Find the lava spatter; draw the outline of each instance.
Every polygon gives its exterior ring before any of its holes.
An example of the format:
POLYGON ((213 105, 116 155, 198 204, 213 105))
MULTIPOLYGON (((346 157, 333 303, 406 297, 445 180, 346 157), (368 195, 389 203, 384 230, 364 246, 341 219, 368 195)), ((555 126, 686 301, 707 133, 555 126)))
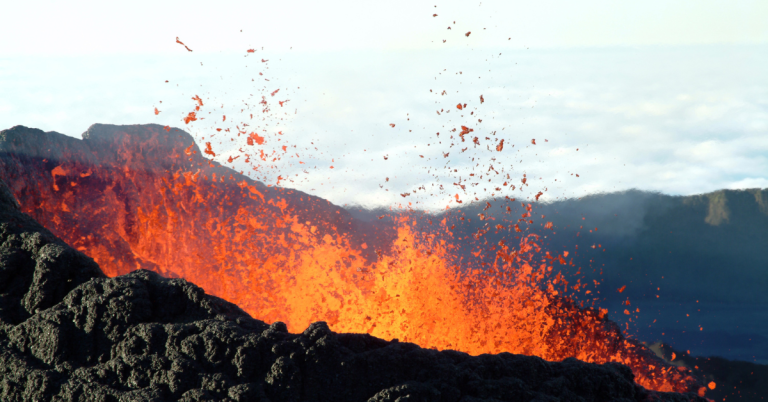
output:
MULTIPOLYGON (((458 208, 481 200, 473 190, 487 185, 499 198, 519 189, 537 200, 547 191, 533 175, 517 174, 495 157, 516 151, 514 138, 483 127, 483 107, 490 106, 480 94, 480 107, 447 98, 437 115, 447 122, 439 151, 446 161, 443 168, 453 180, 438 195, 453 215, 439 223, 409 208, 377 219, 383 224, 368 224, 352 219, 347 212, 319 198, 284 187, 288 174, 279 170, 278 160, 310 156, 289 151, 290 139, 276 123, 287 115, 283 108, 291 90, 266 86, 242 102, 246 105, 209 119, 221 127, 201 127, 215 99, 193 95, 194 107, 181 121, 200 132, 198 140, 170 126, 92 127, 83 142, 68 142, 69 152, 55 168, 39 161, 28 162, 46 179, 37 184, 28 183, 18 196, 25 210, 72 245, 92 256, 110 277, 144 267, 170 277, 182 277, 239 306, 254 317, 268 322, 281 321, 296 333, 315 321, 326 321, 334 331, 368 333, 378 337, 413 342, 428 348, 459 350, 473 354, 511 352, 557 361, 570 357, 594 363, 619 362, 631 367, 639 384, 651 389, 665 391, 699 390, 689 372, 665 365, 637 342, 626 339, 600 308, 585 308, 575 297, 587 286, 559 272, 569 254, 543 251, 540 238, 528 230, 534 223, 530 203, 522 215, 484 213, 465 217, 458 208), (486 244, 484 235, 492 230, 509 233, 504 243, 486 244), (466 221, 481 221, 481 225, 465 232, 455 229, 466 221), (459 140, 473 146, 449 151, 459 140), (465 258, 460 248, 473 251, 465 258), (250 179, 254 175, 266 184, 250 179)), ((418 198, 421 187, 400 193, 403 203, 418 198)), ((3 172, 23 183, 23 177, 6 162, 3 172)), ((268 59, 260 58, 259 68, 267 68, 268 59)), ((323 172, 339 170, 325 163, 323 172)), ((410 129, 405 121, 398 128, 410 129)), ((543 227, 554 230, 550 221, 543 227)))
MULTIPOLYGON (((26 183, 19 199, 24 209, 71 244, 92 256, 111 277, 143 266, 167 276, 188 278, 213 294, 235 303, 260 320, 285 322, 291 331, 298 331, 315 321, 326 321, 336 331, 366 333, 387 339, 397 338, 431 348, 460 350, 473 354, 508 352, 539 356, 550 361, 573 357, 590 362, 620 362, 631 366, 639 384, 655 390, 687 390, 694 381, 684 372, 668 369, 634 341, 627 340, 600 310, 584 309, 567 297, 569 285, 549 261, 560 261, 566 254, 541 261, 542 250, 537 235, 523 235, 519 241, 497 246, 490 262, 485 262, 486 248, 476 248, 478 260, 459 260, 457 249, 476 242, 482 246, 482 234, 458 237, 451 228, 458 216, 425 226, 424 218, 392 215, 389 227, 360 226, 348 214, 323 200, 297 191, 262 185, 214 162, 209 165, 190 137, 177 129, 166 134, 161 126, 93 126, 82 141, 59 139, 72 157, 63 161, 39 183, 26 183), (77 182, 78 186, 55 189, 53 185, 64 180, 77 182), (96 160, 89 149, 99 150, 96 160)), ((24 184, 24 178, 13 174, 11 161, 5 161, 3 175, 24 184)), ((31 165, 42 172, 48 169, 44 163, 31 165)))

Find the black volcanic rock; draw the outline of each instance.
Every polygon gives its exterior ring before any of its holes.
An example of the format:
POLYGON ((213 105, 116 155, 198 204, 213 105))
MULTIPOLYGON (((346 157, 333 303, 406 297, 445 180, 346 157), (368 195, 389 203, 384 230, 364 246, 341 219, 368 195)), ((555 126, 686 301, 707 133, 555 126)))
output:
POLYGON ((705 401, 692 394, 652 393, 635 384, 630 369, 619 364, 595 365, 569 359, 562 362, 547 362, 539 358, 508 354, 472 356, 460 352, 427 350, 409 343, 389 342, 366 335, 332 333, 324 322, 314 323, 301 334, 290 334, 283 323, 267 324, 253 319, 232 303, 205 294, 202 289, 182 279, 167 279, 143 269, 115 278, 107 278, 92 259, 71 248, 20 211, 9 190, 0 179, 0 401, 161 401, 170 400, 198 401, 215 400, 240 401, 618 401, 705 401))

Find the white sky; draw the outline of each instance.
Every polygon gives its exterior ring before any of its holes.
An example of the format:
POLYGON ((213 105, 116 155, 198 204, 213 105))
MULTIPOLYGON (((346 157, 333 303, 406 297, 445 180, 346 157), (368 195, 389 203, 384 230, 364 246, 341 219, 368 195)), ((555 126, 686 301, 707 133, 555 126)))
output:
MULTIPOLYGON (((437 191, 437 187, 468 178, 471 157, 534 178, 522 198, 546 186, 548 199, 635 187, 675 194, 692 194, 723 188, 768 187, 768 31, 768 1, 623 1, 473 2, 162 2, 17 2, 4 6, 5 19, 0 26, 0 40, 0 130, 18 124, 79 136, 92 123, 132 124, 155 123, 183 128, 200 138, 213 134, 213 123, 185 125, 180 119, 194 106, 190 96, 200 95, 217 120, 224 113, 233 124, 246 118, 239 106, 279 88, 289 108, 275 106, 259 129, 284 130, 283 142, 267 139, 271 150, 286 142, 298 146, 304 167, 289 159, 277 165, 280 174, 295 181, 281 183, 345 204, 386 205, 409 200, 426 207, 443 207, 456 190, 437 191), (502 154, 460 152, 437 144, 435 134, 470 122, 482 139, 494 130, 507 144, 502 154), (467 103, 477 115, 457 115, 456 103, 467 103), (421 187, 430 189, 404 199, 397 194, 421 187), (192 49, 191 53, 175 42, 176 36, 192 49), (436 115, 436 109, 452 109, 451 114, 436 115), (457 173, 442 168, 448 160, 457 173), (480 93, 487 101, 479 106, 480 93)), ((238 153, 221 145, 213 148, 224 157, 238 153)), ((483 195, 480 184, 465 196, 483 195)))
MULTIPOLYGON (((4 19, 0 32, 5 40, 0 43, 0 54, 48 54, 164 53, 176 50, 173 43, 163 39, 179 37, 195 45, 194 50, 200 52, 241 51, 243 43, 277 49, 292 47, 297 50, 406 49, 445 48, 432 42, 450 21, 456 21, 458 29, 475 31, 472 46, 503 47, 533 46, 537 47, 676 45, 768 42, 768 5, 765 1, 703 0, 617 2, 608 0, 573 1, 567 0, 531 1, 395 1, 159 1, 104 2, 100 1, 34 1, 12 2, 3 6, 4 19), (246 39, 236 35, 242 29, 246 39)), ((451 41, 451 46, 459 46, 457 41, 451 41)))

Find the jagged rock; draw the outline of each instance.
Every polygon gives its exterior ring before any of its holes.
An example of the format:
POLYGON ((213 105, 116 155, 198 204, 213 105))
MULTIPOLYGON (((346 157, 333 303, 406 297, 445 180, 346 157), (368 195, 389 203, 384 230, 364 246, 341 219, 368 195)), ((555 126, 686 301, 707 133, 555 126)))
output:
POLYGON ((595 365, 569 359, 562 362, 548 362, 536 357, 508 354, 472 356, 460 352, 427 350, 410 343, 390 342, 361 334, 336 334, 323 322, 314 323, 301 334, 290 334, 281 322, 270 325, 252 318, 235 305, 206 294, 201 288, 182 279, 167 279, 145 269, 108 279, 91 259, 67 245, 21 211, 6 186, 0 180, 0 399, 4 401, 209 401, 487 401, 706 401, 692 394, 652 393, 635 384, 630 369, 618 364, 595 365))

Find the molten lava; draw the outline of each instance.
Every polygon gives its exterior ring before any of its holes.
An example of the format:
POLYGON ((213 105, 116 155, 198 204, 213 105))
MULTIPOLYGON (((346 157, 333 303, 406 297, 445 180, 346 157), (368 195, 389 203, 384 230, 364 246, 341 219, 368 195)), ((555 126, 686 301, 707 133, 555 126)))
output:
POLYGON ((170 277, 183 277, 236 304, 256 318, 269 322, 283 321, 296 333, 315 321, 326 321, 334 331, 364 333, 386 339, 396 338, 430 348, 459 350, 472 354, 511 352, 557 361, 570 357, 594 363, 619 362, 631 367, 639 384, 656 391, 695 391, 699 388, 687 369, 667 365, 635 341, 625 339, 617 325, 606 319, 604 311, 581 308, 565 295, 570 287, 552 263, 565 263, 563 256, 543 256, 535 235, 524 236, 514 247, 499 244, 492 264, 460 260, 452 230, 444 220, 426 229, 413 217, 399 216, 390 227, 361 223, 325 200, 295 191, 266 186, 204 159, 191 136, 180 130, 165 131, 161 126, 115 126, 93 125, 81 141, 57 134, 17 128, 6 131, 0 169, 25 211, 70 244, 93 257, 110 277, 139 268, 148 268, 170 277))

